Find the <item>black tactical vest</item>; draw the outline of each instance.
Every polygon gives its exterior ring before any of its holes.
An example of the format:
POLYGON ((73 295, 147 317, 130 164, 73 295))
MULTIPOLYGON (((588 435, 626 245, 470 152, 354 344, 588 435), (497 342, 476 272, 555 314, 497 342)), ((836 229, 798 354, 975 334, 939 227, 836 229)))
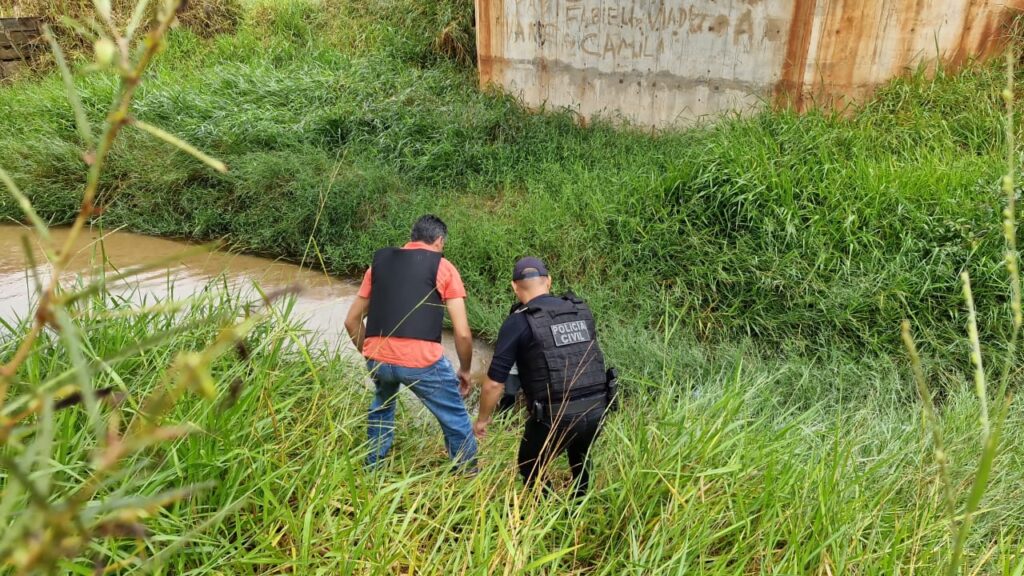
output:
POLYGON ((557 405, 606 393, 606 375, 603 355, 597 341, 595 321, 588 306, 571 292, 556 300, 545 298, 518 313, 525 314, 533 335, 533 342, 523 358, 517 358, 523 390, 530 402, 538 401, 550 405, 557 405))
POLYGON ((436 287, 437 272, 443 255, 437 252, 421 249, 384 248, 375 252, 371 274, 371 294, 367 319, 366 337, 398 337, 441 342, 444 306, 436 287))

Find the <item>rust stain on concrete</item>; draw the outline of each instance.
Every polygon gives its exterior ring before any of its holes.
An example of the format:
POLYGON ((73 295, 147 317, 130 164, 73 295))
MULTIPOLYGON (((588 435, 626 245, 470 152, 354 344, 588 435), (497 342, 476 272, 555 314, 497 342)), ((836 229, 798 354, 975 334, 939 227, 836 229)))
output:
POLYGON ((503 29, 503 0, 475 0, 478 64, 479 80, 482 87, 492 83, 500 83, 500 78, 495 72, 495 64, 502 62, 504 43, 500 35, 503 29), (500 36, 495 36, 496 32, 500 36))
POLYGON ((795 0, 791 19, 789 24, 785 57, 782 64, 781 77, 775 88, 774 100, 777 106, 791 105, 799 111, 803 105, 803 86, 812 34, 817 0, 795 0))
POLYGON ((923 65, 930 71, 940 64, 955 67, 998 53, 1004 44, 1006 27, 1018 11, 1024 10, 1024 0, 738 0, 638 0, 631 2, 610 2, 606 0, 476 0, 480 85, 498 84, 532 106, 572 107, 585 118, 595 114, 620 115, 638 124, 657 126, 688 123, 717 114, 758 109, 766 101, 803 110, 813 106, 839 106, 868 97, 878 84, 923 65))

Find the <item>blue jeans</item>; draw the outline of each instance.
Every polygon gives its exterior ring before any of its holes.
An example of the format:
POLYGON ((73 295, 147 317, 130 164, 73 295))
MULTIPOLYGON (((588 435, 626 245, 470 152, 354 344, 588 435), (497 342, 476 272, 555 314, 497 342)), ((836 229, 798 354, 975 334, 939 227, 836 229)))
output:
POLYGON ((376 391, 369 413, 368 434, 370 446, 367 464, 372 467, 385 457, 392 445, 394 437, 394 418, 397 395, 402 384, 406 385, 435 417, 442 428, 449 457, 458 465, 475 465, 477 445, 468 413, 459 391, 459 384, 455 371, 447 358, 443 356, 434 364, 424 368, 410 368, 369 360, 367 366, 375 383, 376 391))

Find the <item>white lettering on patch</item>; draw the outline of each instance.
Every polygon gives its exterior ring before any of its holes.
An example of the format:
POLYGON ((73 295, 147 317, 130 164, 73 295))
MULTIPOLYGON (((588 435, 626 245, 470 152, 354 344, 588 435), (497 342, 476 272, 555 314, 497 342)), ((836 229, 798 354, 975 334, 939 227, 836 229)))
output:
POLYGON ((558 347, 587 342, 591 341, 591 337, 585 321, 573 321, 550 326, 554 340, 555 346, 558 347))

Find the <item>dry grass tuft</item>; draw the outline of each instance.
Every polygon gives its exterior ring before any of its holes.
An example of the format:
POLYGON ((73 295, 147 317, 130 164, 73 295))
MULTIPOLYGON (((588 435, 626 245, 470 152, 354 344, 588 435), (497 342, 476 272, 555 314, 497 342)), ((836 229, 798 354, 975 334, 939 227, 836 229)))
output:
MULTIPOLYGON (((219 34, 230 33, 236 30, 245 12, 240 0, 189 0, 179 15, 178 24, 186 27, 201 37, 211 37, 219 34)), ((58 25, 65 16, 83 23, 93 22, 95 15, 92 0, 14 0, 10 7, 0 5, 0 17, 39 17, 54 25, 58 25)), ((116 25, 122 27, 128 23, 135 2, 129 0, 111 0, 112 12, 116 25)), ((87 44, 76 37, 73 32, 61 26, 55 26, 63 44, 80 52, 87 44)), ((151 4, 151 10, 155 10, 156 2, 151 4)))

